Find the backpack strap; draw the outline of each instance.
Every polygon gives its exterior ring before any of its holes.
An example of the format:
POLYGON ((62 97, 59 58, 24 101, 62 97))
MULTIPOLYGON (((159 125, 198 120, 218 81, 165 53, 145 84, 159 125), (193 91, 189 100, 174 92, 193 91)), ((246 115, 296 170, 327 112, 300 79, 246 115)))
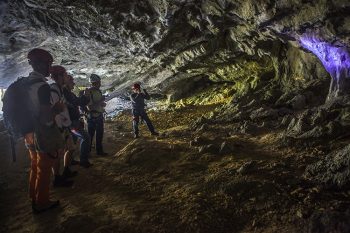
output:
MULTIPOLYGON (((52 83, 54 84, 51 84, 50 91, 52 93, 54 93, 60 98, 58 99, 62 99, 63 95, 63 93, 62 93, 60 88, 59 87, 56 83, 52 83), (55 88, 53 88, 53 86, 57 86, 58 90, 55 88)), ((51 101, 53 101, 52 96, 51 97, 51 101)))

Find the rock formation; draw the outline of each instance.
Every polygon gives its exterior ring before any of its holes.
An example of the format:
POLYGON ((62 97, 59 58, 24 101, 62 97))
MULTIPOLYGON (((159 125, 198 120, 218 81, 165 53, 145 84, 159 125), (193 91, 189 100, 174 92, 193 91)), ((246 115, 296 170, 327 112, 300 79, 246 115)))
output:
MULTIPOLYGON (((307 185, 300 185, 301 181, 292 177, 285 181, 290 195, 298 197, 304 205, 310 206, 322 190, 348 191, 350 182, 349 146, 347 146, 350 128, 350 2, 345 0, 273 0, 82 0, 6 0, 0 2, 0 87, 5 88, 18 77, 25 75, 29 70, 25 54, 33 47, 47 48, 54 55, 55 63, 65 66, 76 79, 79 86, 86 86, 88 74, 95 73, 103 77, 103 89, 113 97, 125 94, 132 83, 138 81, 151 90, 152 96, 158 97, 166 107, 163 114, 168 116, 183 107, 191 119, 184 119, 185 124, 176 129, 170 120, 164 128, 170 129, 162 137, 186 138, 187 145, 195 151, 200 161, 210 161, 235 151, 256 152, 260 150, 242 148, 242 144, 251 145, 251 141, 229 142, 225 139, 241 135, 257 138, 263 134, 274 133, 273 143, 276 148, 300 150, 302 155, 295 159, 299 165, 291 163, 260 163, 253 160, 237 165, 233 171, 215 171, 218 177, 207 177, 205 182, 209 189, 219 187, 225 195, 234 193, 236 189, 245 190, 241 180, 229 181, 231 175, 244 176, 252 171, 275 169, 271 174, 278 176, 287 167, 302 171, 299 175, 307 185), (187 107, 215 105, 215 108, 198 117, 187 112, 187 107), (215 132, 218 138, 209 138, 204 137, 211 132, 215 132), (304 190, 292 189, 299 184, 304 190), (313 156, 304 155, 310 151, 313 156)), ((301 207, 296 212, 298 217, 304 219, 305 232, 349 231, 349 224, 344 220, 349 214, 349 204, 338 203, 337 210, 310 213, 301 207), (335 223, 338 216, 342 216, 340 223, 335 223)), ((131 147, 143 145, 134 141, 118 153, 116 165, 123 169, 122 162, 129 164, 144 164, 141 151, 133 151, 131 147)), ((262 184, 259 189, 280 192, 271 182, 262 184)), ((164 161, 155 156, 151 158, 157 165, 176 160, 176 155, 164 161)), ((159 150, 161 155, 167 155, 174 149, 164 144, 159 150)), ((285 203, 285 208, 289 208, 289 199, 282 195, 277 197, 285 203)), ((185 192, 199 191, 190 186, 185 192)), ((203 225, 200 232, 211 232, 203 225)), ((188 164, 182 161, 193 170, 200 168, 188 164)), ((271 201, 266 193, 261 199, 271 201)), ((254 220, 253 228, 262 223, 254 220)), ((263 213, 264 219, 269 219, 269 213, 263 213)), ((183 158, 187 162, 197 157, 183 158)), ((253 187, 256 183, 246 180, 253 187)), ((254 196, 247 201, 255 202, 254 196)), ((150 165, 147 171, 155 168, 150 165)), ((173 192, 174 197, 181 194, 173 192)), ((287 156, 286 161, 293 160, 287 156)))

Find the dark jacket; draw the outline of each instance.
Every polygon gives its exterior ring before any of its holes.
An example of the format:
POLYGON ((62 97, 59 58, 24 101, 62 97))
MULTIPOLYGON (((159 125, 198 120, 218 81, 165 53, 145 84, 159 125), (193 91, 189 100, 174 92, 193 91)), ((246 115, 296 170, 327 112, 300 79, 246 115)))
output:
POLYGON ((83 107, 87 105, 89 103, 90 99, 90 98, 83 95, 83 96, 78 97, 72 92, 67 89, 63 89, 63 94, 68 104, 67 105, 70 117, 72 122, 80 119, 80 114, 79 107, 83 107))
POLYGON ((132 105, 132 109, 141 110, 143 110, 144 109, 146 105, 144 101, 145 99, 148 100, 150 99, 150 96, 145 89, 143 89, 144 93, 135 93, 131 94, 130 98, 132 105))

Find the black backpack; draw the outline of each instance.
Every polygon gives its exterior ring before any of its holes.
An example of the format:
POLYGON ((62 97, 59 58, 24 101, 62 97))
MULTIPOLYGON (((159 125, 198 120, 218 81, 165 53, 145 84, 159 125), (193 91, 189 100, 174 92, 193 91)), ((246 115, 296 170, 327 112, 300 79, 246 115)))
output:
POLYGON ((19 138, 23 137, 26 133, 33 132, 37 121, 33 114, 33 105, 30 98, 29 93, 30 86, 36 83, 45 82, 41 79, 30 79, 26 77, 23 77, 18 79, 10 85, 6 91, 2 100, 3 102, 3 107, 2 109, 3 113, 4 125, 8 132, 10 136, 13 156, 14 162, 15 160, 14 147, 15 143, 19 138))

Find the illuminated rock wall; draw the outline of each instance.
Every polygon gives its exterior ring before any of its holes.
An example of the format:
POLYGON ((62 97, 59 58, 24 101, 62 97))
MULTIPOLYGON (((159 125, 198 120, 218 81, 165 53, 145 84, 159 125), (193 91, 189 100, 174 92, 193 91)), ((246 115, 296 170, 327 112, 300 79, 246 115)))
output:
POLYGON ((176 94, 176 87, 186 80, 191 85, 199 77, 207 77, 215 83, 230 82, 238 92, 244 93, 261 87, 260 82, 273 83, 283 92, 304 89, 316 82, 332 78, 331 93, 340 93, 343 77, 348 76, 349 69, 335 64, 339 63, 349 64, 348 55, 350 32, 349 1, 309 1, 225 0, 212 1, 206 0, 187 1, 173 0, 124 1, 120 0, 97 1, 69 0, 60 1, 28 0, 23 1, 13 0, 3 4, 1 8, 0 44, 0 74, 1 86, 6 86, 17 77, 26 74, 29 69, 25 55, 31 47, 43 47, 49 49, 55 57, 55 62, 64 65, 78 80, 79 85, 87 85, 86 76, 93 72, 102 75, 104 88, 115 92, 122 91, 134 81, 142 81, 145 86, 151 87, 155 91, 170 95, 186 96, 186 93, 176 94))

